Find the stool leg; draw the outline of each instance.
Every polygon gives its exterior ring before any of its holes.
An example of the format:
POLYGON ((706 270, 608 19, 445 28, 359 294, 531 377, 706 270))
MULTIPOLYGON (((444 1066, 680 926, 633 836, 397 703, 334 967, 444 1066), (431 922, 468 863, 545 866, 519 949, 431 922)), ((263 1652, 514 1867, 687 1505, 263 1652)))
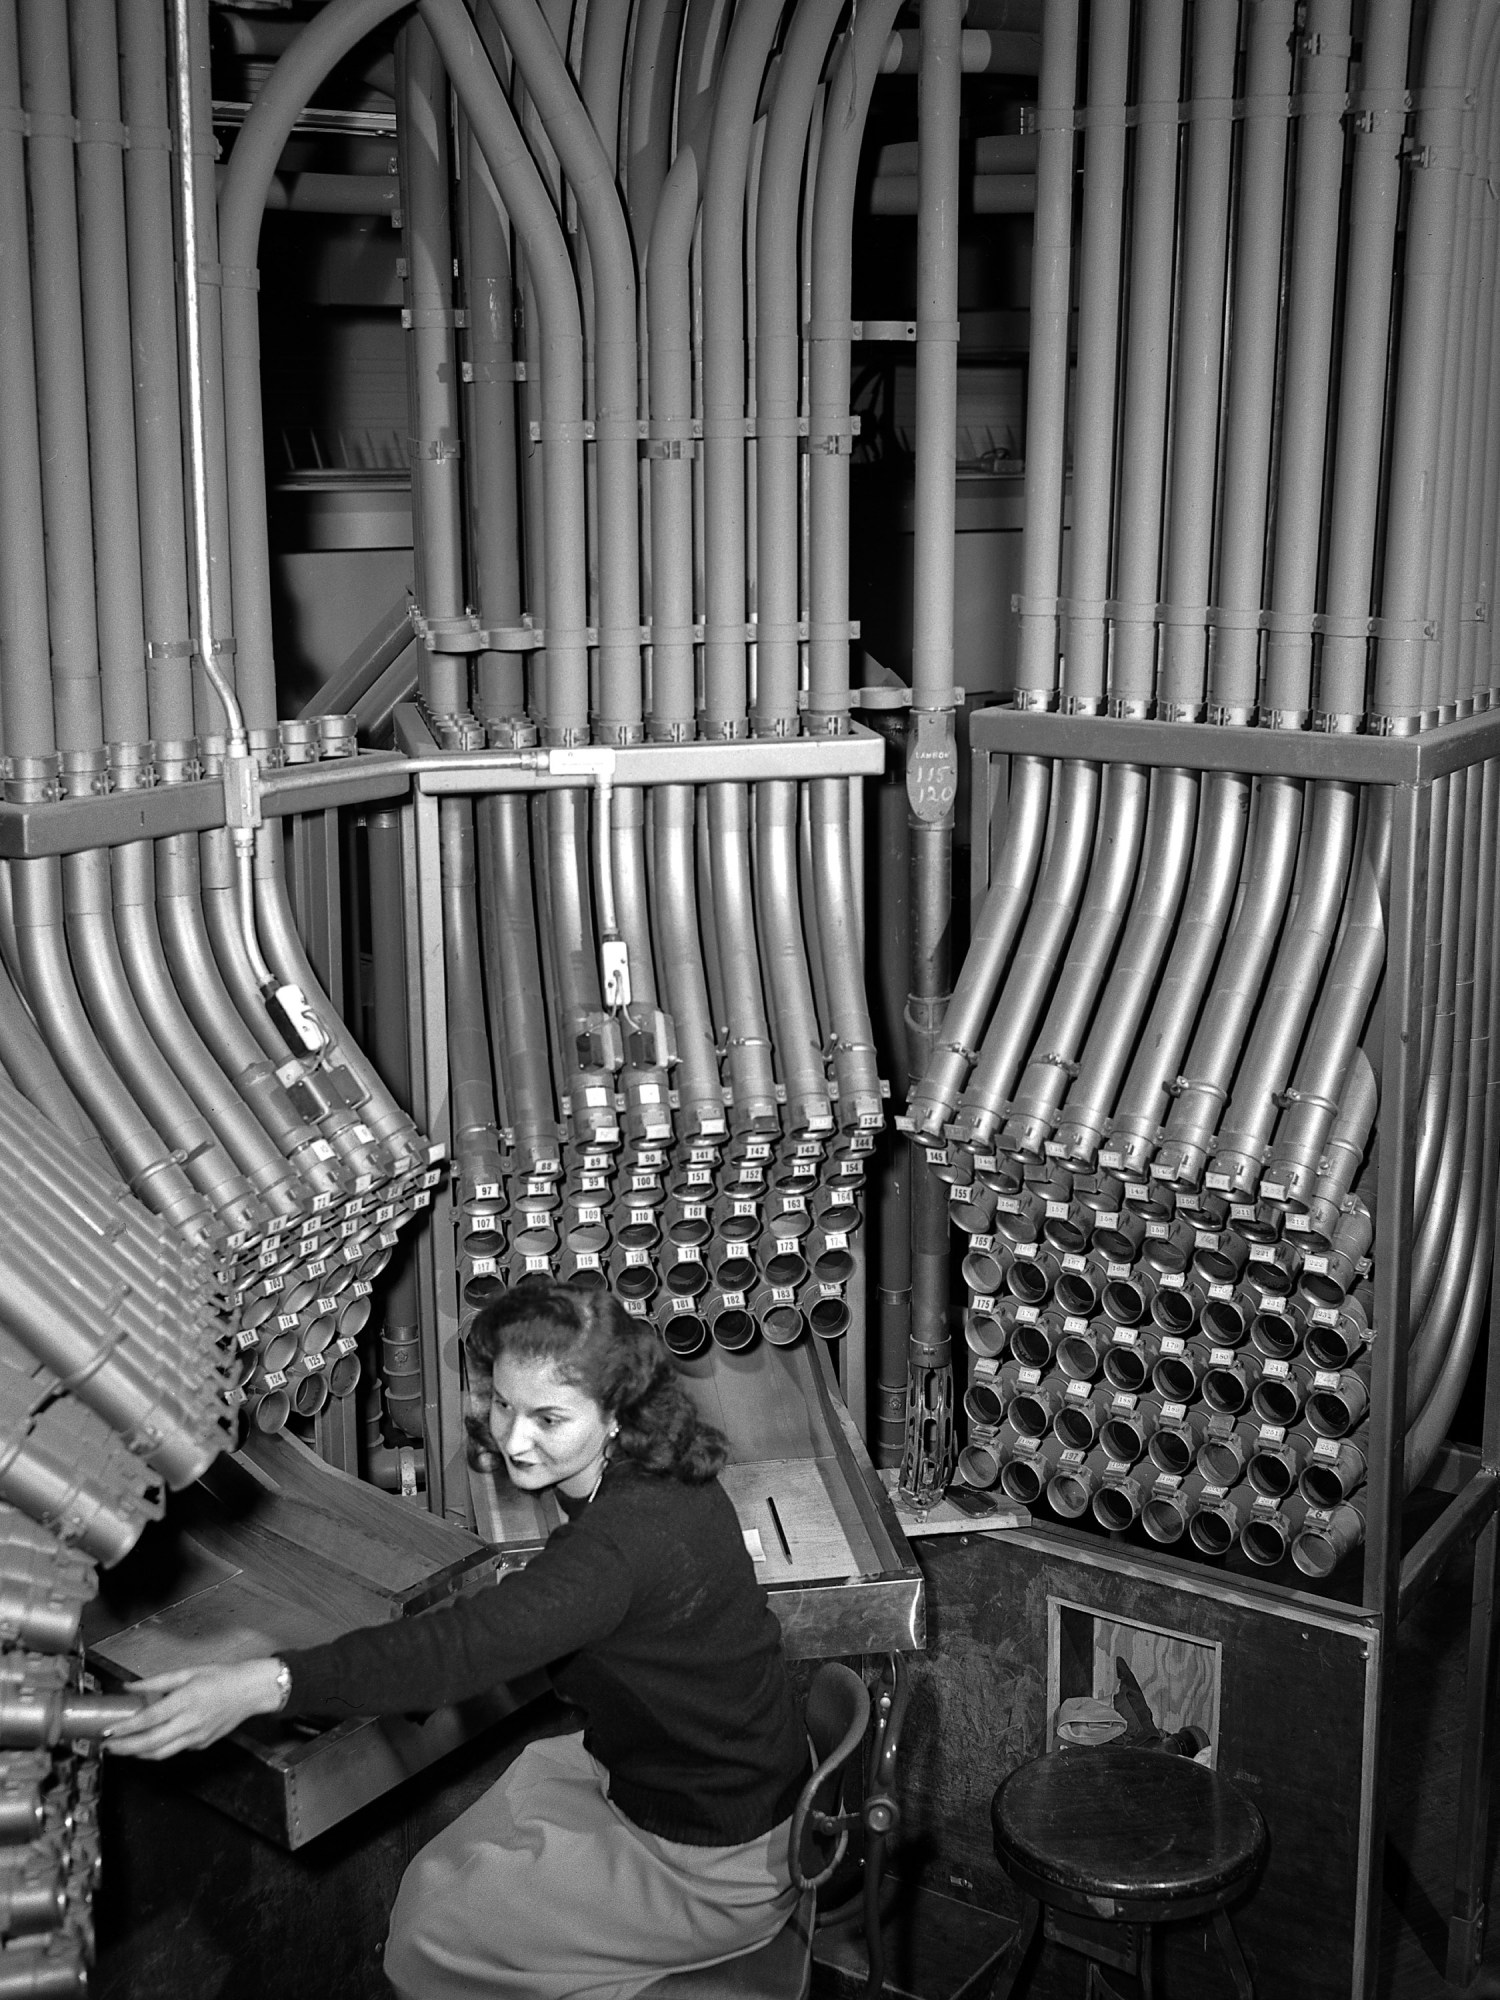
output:
POLYGON ((1213 1924, 1225 1962, 1230 1972, 1239 2000, 1255 2000, 1253 1983, 1227 1911, 1221 1910, 1214 1913, 1213 1924))
MULTIPOLYGON (((1040 1923, 1040 1904, 1028 1895, 1024 1900, 1022 1918, 1017 1932, 1005 1950, 987 2000, 1009 2000, 1026 1968, 1040 1923)), ((958 2000, 978 1981, 978 1973, 953 1996, 953 2000, 958 2000)), ((989 1961, 979 1972, 984 1973, 994 1961, 989 1961)))

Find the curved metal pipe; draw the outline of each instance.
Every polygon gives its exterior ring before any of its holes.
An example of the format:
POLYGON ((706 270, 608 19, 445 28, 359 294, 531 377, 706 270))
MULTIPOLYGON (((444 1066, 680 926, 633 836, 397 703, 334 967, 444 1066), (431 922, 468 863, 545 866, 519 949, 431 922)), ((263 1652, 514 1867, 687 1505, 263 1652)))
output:
MULTIPOLYGON (((319 1018, 334 1060, 348 1071, 359 1091, 359 1118, 389 1152, 400 1171, 427 1163, 426 1148, 409 1116, 392 1100, 378 1074, 337 1013, 325 1003, 319 1018)), ((292 919, 284 872, 284 856, 279 828, 274 825, 258 834, 255 852, 255 903, 267 957, 279 979, 309 994, 318 992, 317 980, 292 919)))
MULTIPOLYGON (((851 403, 852 230, 860 151, 878 65, 874 59, 899 11, 900 0, 866 0, 842 45, 829 89, 818 158, 809 261, 811 312, 807 332, 809 435, 837 440, 851 403)), ((849 455, 839 449, 808 453, 808 686, 805 725, 810 732, 843 733, 847 726, 849 683, 849 455)))
POLYGON ((822 779, 810 784, 810 800, 815 896, 827 996, 827 1023, 832 1044, 832 1064, 838 1083, 837 1115, 845 1132, 878 1127, 883 1122, 881 1085, 854 917, 855 901, 850 848, 847 783, 837 779, 822 779))
POLYGON ((1234 1078, 1234 1091, 1219 1126, 1212 1171, 1229 1176, 1236 1191, 1249 1190, 1255 1183, 1277 1113, 1276 1099, 1286 1085, 1334 938, 1345 888, 1358 809, 1356 788, 1327 780, 1314 785, 1305 838, 1307 847, 1295 909, 1287 923, 1249 1041, 1234 1078))
POLYGON ((129 987, 112 918, 108 850, 91 850, 65 858, 63 865, 67 940, 80 991, 101 1044, 164 1140, 181 1159, 190 1181, 209 1199, 232 1231, 252 1227, 265 1220, 265 1213, 219 1143, 214 1132, 155 1047, 129 987))
POLYGON ((101 1147, 98 1134, 39 1031, 8 971, 0 974, 0 1063, 17 1089, 68 1138, 91 1153, 113 1174, 114 1168, 101 1147))
POLYGON ((709 927, 717 943, 717 959, 727 1027, 726 1063, 733 1095, 730 1125, 735 1132, 775 1132, 779 1129, 775 1073, 756 931, 756 907, 750 867, 750 793, 747 785, 726 783, 706 788, 709 837, 707 843, 712 875, 712 920, 709 927))
POLYGON ((1345 906, 1344 925, 1294 1077, 1290 1099, 1277 1125, 1262 1184, 1268 1196, 1305 1204, 1309 1199, 1319 1164, 1328 1146, 1375 991, 1383 972, 1385 949, 1385 908, 1391 852, 1391 797, 1388 787, 1370 789, 1365 802, 1366 820, 1352 886, 1345 906))
POLYGON ((1015 939, 1026 916, 1046 833, 1053 767, 1051 760, 1031 757, 1013 759, 1004 840, 929 1066, 908 1096, 907 1113, 917 1134, 936 1139, 959 1103, 1015 939))
POLYGON ((1122 927, 1136 875, 1147 812, 1150 780, 1146 771, 1137 765, 1111 763, 1105 767, 1090 876, 1054 994, 1014 1097, 1000 1140, 1005 1149, 1039 1157, 1054 1124, 1054 1114, 1076 1070, 1075 1055, 1081 1046, 1122 927))
POLYGON ((157 1046, 239 1170, 274 1212, 291 1213, 309 1201, 312 1190, 295 1174, 254 1113, 232 1086, 198 1033, 173 981, 156 920, 154 852, 150 843, 130 843, 110 850, 115 933, 130 988, 143 1020, 157 1046))
POLYGON ((701 235, 703 340, 702 371, 704 526, 703 572, 705 601, 703 734, 735 738, 746 733, 747 692, 746 601, 746 380, 744 259, 746 190, 756 109, 772 41, 782 12, 782 0, 743 0, 734 15, 720 73, 704 174, 701 235))
MULTIPOLYGON (((840 0, 800 0, 778 59, 777 80, 760 157, 755 211, 754 298, 756 653, 754 728, 757 735, 798 734, 800 479, 799 419, 802 351, 798 261, 800 202, 810 123, 828 46, 841 11, 840 0)), ((709 195, 714 192, 711 154, 709 195)))
POLYGON ((158 1134, 114 1070, 83 1008, 64 949, 61 864, 53 858, 11 863, 18 943, 37 1021, 65 1077, 106 1142, 127 1184, 149 1206, 195 1238, 203 1235, 210 1206, 169 1155, 158 1134))
POLYGON ((785 1092, 787 1129, 800 1134, 826 1133, 832 1124, 821 1045, 801 929, 797 876, 798 786, 780 781, 757 785, 755 838, 757 910, 762 951, 768 963, 767 984, 778 1068, 785 1092))
POLYGON ((651 242, 658 205, 671 160, 673 107, 676 94, 678 59, 686 0, 641 0, 636 13, 627 84, 628 105, 621 163, 634 242, 643 248, 651 242))
MULTIPOLYGON (((613 149, 602 144, 569 76, 559 47, 533 0, 487 0, 509 44, 531 102, 558 157, 585 233, 594 306, 591 353, 598 480, 599 674, 596 732, 602 741, 637 741, 641 732, 640 550, 639 538, 637 301, 634 264, 624 210, 616 190, 613 149)), ((518 211, 514 217, 531 245, 531 229, 518 211)), ((549 621, 556 615, 549 592, 549 621)))
POLYGON ((192 834, 165 837, 156 844, 156 911, 162 945, 174 984, 197 1032, 281 1150, 315 1192, 341 1191, 345 1183, 316 1129, 297 1111, 275 1070, 287 1054, 283 1044, 274 1062, 248 1027, 220 971, 206 925, 201 890, 197 842, 192 834))
POLYGON ((1166 1123, 1165 1139, 1153 1165, 1155 1175, 1194 1186, 1203 1170, 1210 1140, 1216 1129, 1283 917, 1298 856, 1298 834, 1303 808, 1302 787, 1295 781, 1275 778, 1260 780, 1256 832, 1244 859, 1241 900, 1188 1057, 1182 1087, 1166 1123))
POLYGON ((1099 765, 1068 759, 1054 794, 1052 831, 1043 875, 1029 906, 1024 930, 977 1061, 959 1103, 956 1121, 965 1142, 981 1149, 995 1132, 1072 926, 1093 843, 1100 775, 1099 765))
POLYGON ((678 1053, 677 1083, 685 1133, 707 1139, 723 1138, 725 1128, 722 1089, 697 924, 694 853, 695 805, 692 787, 664 785, 653 797, 654 912, 659 961, 665 994, 674 1023, 678 1053))
POLYGON ((492 1073, 479 945, 473 804, 465 799, 440 800, 440 844, 451 1127, 460 1198, 473 1201, 475 1185, 497 1182, 501 1177, 494 1077, 492 1073))
POLYGON ((1151 998, 1160 965, 1172 940, 1193 853, 1200 790, 1195 774, 1166 768, 1155 773, 1145 836, 1145 853, 1126 930, 1073 1081, 1059 1117, 1055 1137, 1065 1163, 1081 1170, 1092 1166, 1151 998))

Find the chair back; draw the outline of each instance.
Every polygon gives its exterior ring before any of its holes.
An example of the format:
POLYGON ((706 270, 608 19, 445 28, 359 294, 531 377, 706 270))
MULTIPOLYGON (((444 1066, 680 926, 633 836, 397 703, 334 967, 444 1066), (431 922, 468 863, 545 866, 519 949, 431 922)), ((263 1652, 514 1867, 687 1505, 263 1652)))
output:
POLYGON ((864 1739, 870 1718, 870 1697, 862 1678, 836 1661, 820 1665, 809 1687, 805 1722, 817 1767, 802 1789, 795 1809, 789 1843, 792 1880, 799 1892, 816 1887, 829 1878, 847 1847, 848 1829, 840 1821, 848 1765, 864 1739))

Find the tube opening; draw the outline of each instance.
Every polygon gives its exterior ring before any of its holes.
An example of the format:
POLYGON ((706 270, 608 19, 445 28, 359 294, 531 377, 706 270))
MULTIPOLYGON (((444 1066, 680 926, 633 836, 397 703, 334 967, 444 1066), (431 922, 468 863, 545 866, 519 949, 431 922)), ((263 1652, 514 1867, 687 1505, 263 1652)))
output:
POLYGON ((965 1283, 977 1295, 993 1297, 1000 1293, 1004 1284, 1004 1272, 998 1259, 992 1253, 971 1251, 962 1260, 961 1273, 965 1283))
POLYGON ((1009 1459, 1000 1472, 1000 1485, 1007 1496, 1018 1503, 1029 1507, 1040 1499, 1043 1489, 1043 1480, 1037 1466, 1031 1458, 1025 1456, 1009 1459))
POLYGON ((1150 1538, 1160 1544, 1169 1544, 1180 1539, 1186 1530, 1181 1507, 1176 1501, 1159 1497, 1148 1500, 1143 1507, 1141 1517, 1143 1527, 1150 1538))
POLYGON ((1137 1509, 1133 1498, 1121 1488, 1114 1486, 1104 1486, 1093 1496, 1092 1511, 1095 1518, 1105 1529, 1118 1533, 1132 1526, 1137 1516, 1137 1509))
POLYGON ((1075 1519, 1083 1515, 1088 1508, 1089 1492, 1087 1484, 1077 1475, 1070 1473, 1059 1473, 1048 1483, 1046 1494, 1050 1506, 1062 1518, 1075 1519))
POLYGON ((1304 1530, 1293 1544, 1293 1558, 1297 1568, 1310 1577, 1321 1580, 1329 1576, 1337 1565, 1339 1553, 1333 1544, 1320 1530, 1304 1530))
POLYGON ((809 1324, 813 1333, 820 1338, 828 1340, 839 1338, 846 1333, 851 1321, 850 1309, 843 1300, 823 1298, 814 1303, 808 1315, 809 1324))
POLYGON ((1045 1436, 1049 1423, 1046 1407, 1039 1397, 1029 1392, 1022 1392, 1011 1401, 1006 1414, 1013 1429, 1021 1436, 1039 1439, 1045 1436))
POLYGON ((1151 1320, 1161 1331, 1183 1338, 1191 1331, 1194 1320, 1194 1312, 1191 1300, 1178 1290, 1161 1290, 1156 1293, 1151 1302, 1151 1320))
POLYGON ((1250 1458, 1247 1468, 1247 1478, 1257 1493, 1278 1499, 1284 1498, 1291 1490, 1293 1482, 1291 1470, 1283 1459, 1269 1452, 1258 1452, 1250 1458))
POLYGON ((1199 1448, 1197 1463, 1206 1478, 1219 1485, 1230 1486, 1238 1479, 1242 1466, 1241 1454, 1233 1445, 1220 1440, 1210 1439, 1199 1448))
POLYGON ((1315 1390, 1309 1398, 1306 1407, 1306 1416, 1310 1427, 1321 1436, 1332 1438, 1343 1438, 1353 1427, 1354 1418, 1344 1396, 1337 1390, 1315 1390))
POLYGON ((1152 1384, 1165 1400, 1171 1402, 1186 1402, 1191 1400, 1197 1388, 1196 1373, 1191 1363, 1180 1357, 1162 1356, 1156 1363, 1152 1371, 1152 1384))
POLYGON ((1215 1511, 1204 1509, 1196 1513, 1189 1524, 1190 1539, 1201 1552, 1213 1556, 1224 1556, 1234 1544, 1234 1531, 1231 1523, 1215 1511))
POLYGON ((1158 1429, 1153 1435, 1148 1446, 1148 1458, 1157 1470, 1173 1476, 1185 1476, 1192 1466, 1194 1455, 1191 1439, 1184 1433, 1170 1429, 1158 1429))
POLYGON ((339 1399, 350 1393, 361 1379, 362 1369, 360 1358, 356 1352, 339 1356, 328 1373, 328 1386, 330 1394, 334 1399, 339 1399))
POLYGON ((971 1351, 983 1358, 997 1358, 1003 1353, 1006 1341, 1006 1331, 1002 1322, 989 1313, 969 1313, 965 1323, 965 1342, 971 1351))
POLYGON ((692 1313, 674 1313, 662 1325, 662 1337, 670 1353, 677 1358, 686 1359, 702 1350, 708 1339, 708 1329, 700 1317, 692 1313))
POLYGON ((1101 1298, 1102 1312, 1113 1324, 1124 1327, 1135 1327, 1146 1315, 1146 1301, 1140 1288, 1129 1280, 1111 1280, 1104 1286, 1101 1298))
POLYGON ((1054 1287, 1054 1297, 1057 1307, 1066 1317, 1092 1318, 1097 1305, 1097 1293, 1087 1279, 1076 1273, 1065 1272, 1060 1274, 1054 1287))
POLYGON ((1146 1445, 1137 1426, 1130 1419, 1116 1417, 1105 1421, 1100 1432, 1100 1443, 1111 1458, 1133 1464, 1142 1454, 1146 1445))
POLYGON ((1105 1379, 1113 1389, 1128 1393, 1139 1393, 1147 1381, 1147 1365, 1145 1356, 1134 1345, 1111 1346, 1104 1355, 1103 1372, 1105 1379))
POLYGON ((1066 1448, 1088 1451, 1095 1443, 1096 1429, 1092 1414, 1085 1405, 1067 1404, 1053 1418, 1053 1433, 1066 1448))
POLYGON ((1059 1341, 1057 1352, 1058 1365, 1070 1379, 1087 1381, 1094 1377, 1100 1366, 1098 1351, 1092 1339, 1085 1335, 1068 1334, 1059 1341))
POLYGON ((1299 1398, 1295 1386, 1287 1380, 1278 1378, 1263 1378, 1252 1393, 1251 1404, 1254 1412, 1264 1423, 1286 1427, 1293 1423, 1299 1413, 1299 1398))
POLYGON ((1212 1409, 1229 1414, 1238 1414, 1244 1410, 1249 1399, 1246 1383, 1237 1372, 1226 1368, 1211 1367, 1205 1373, 1202 1386, 1203 1399, 1212 1409))
POLYGON ((1213 1300, 1204 1305, 1202 1317, 1205 1332, 1209 1335, 1214 1345, 1234 1347, 1244 1340, 1246 1329, 1245 1317, 1239 1306, 1233 1301, 1213 1300))
POLYGON ((1247 1558, 1261 1567, 1271 1567, 1282 1561, 1287 1551, 1286 1538, 1282 1528, 1269 1522, 1252 1519, 1241 1532, 1240 1546, 1247 1558))
POLYGON ((804 1327, 803 1315, 795 1305, 782 1304, 770 1307, 761 1317, 761 1331, 771 1345, 785 1347, 793 1345, 801 1337, 804 1327))
POLYGON ((986 1427, 997 1427, 1004 1419, 1006 1408, 1005 1398, 992 1386, 984 1383, 975 1383, 964 1394, 963 1407, 971 1422, 986 1427))
POLYGON ((283 1429, 291 1413, 290 1399, 282 1390, 270 1392, 260 1398, 254 1407, 251 1420, 254 1428, 264 1433, 273 1434, 283 1429))
POLYGON ((1000 1475, 1000 1464, 995 1452, 987 1446, 971 1445, 960 1452, 957 1464, 958 1477, 967 1485, 978 1490, 985 1490, 994 1486, 1000 1475))
POLYGON ((1027 1367, 1045 1368, 1051 1359, 1053 1348, 1052 1339, 1047 1329, 1040 1321, 1017 1322, 1012 1328, 1010 1336, 1010 1349, 1013 1357, 1027 1367))
POLYGON ((1006 1290, 1021 1304, 1038 1306, 1045 1300, 1049 1287, 1047 1275, 1032 1262, 1018 1260, 1012 1263, 1005 1277, 1006 1290))
POLYGON ((750 1346, 755 1337, 756 1325, 752 1315, 740 1308, 727 1308, 720 1311, 713 1319, 711 1331, 715 1343, 731 1352, 742 1351, 750 1346))

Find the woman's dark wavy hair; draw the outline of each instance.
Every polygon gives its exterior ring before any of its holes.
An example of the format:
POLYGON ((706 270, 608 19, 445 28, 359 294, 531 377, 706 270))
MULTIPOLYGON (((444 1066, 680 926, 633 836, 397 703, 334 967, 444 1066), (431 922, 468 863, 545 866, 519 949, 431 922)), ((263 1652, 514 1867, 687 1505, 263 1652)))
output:
POLYGON ((501 1357, 553 1363, 562 1379, 590 1395, 619 1427, 612 1457, 635 1463, 644 1471, 698 1485, 715 1478, 727 1460, 727 1443, 722 1433, 702 1418, 651 1322, 628 1314, 609 1291, 585 1291, 559 1282, 531 1280, 501 1295, 478 1312, 465 1341, 474 1368, 488 1375, 501 1357))

